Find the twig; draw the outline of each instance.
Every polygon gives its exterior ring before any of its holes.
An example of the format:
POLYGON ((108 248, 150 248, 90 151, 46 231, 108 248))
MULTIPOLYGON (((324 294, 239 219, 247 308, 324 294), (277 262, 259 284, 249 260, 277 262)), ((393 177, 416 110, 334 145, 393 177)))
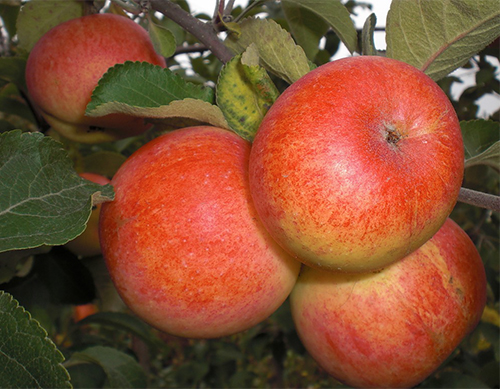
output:
POLYGON ((465 188, 461 188, 459 194, 458 201, 475 206, 495 211, 500 212, 500 197, 465 188))
POLYGON ((179 25, 198 39, 203 44, 223 63, 227 62, 234 56, 231 52, 222 42, 219 38, 216 31, 211 24, 203 22, 191 15, 176 4, 170 1, 162 0, 150 0, 150 4, 152 9, 161 13, 179 25))

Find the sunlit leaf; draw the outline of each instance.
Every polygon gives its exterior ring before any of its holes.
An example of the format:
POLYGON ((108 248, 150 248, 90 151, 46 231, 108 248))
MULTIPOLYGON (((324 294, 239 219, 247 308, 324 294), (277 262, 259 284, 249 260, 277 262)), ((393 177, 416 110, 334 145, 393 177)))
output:
POLYGON ((213 89, 188 82, 168 69, 143 62, 129 62, 115 66, 109 69, 100 80, 93 93, 91 101, 87 107, 86 112, 87 116, 101 116, 113 113, 124 113, 144 117, 143 109, 156 108, 165 106, 176 100, 183 100, 189 98, 212 102, 214 98, 213 89))
POLYGON ((467 62, 469 58, 485 47, 500 35, 500 8, 498 2, 489 0, 442 0, 438 1, 416 0, 393 0, 387 18, 387 56, 404 61, 422 70, 435 80, 440 79, 467 62))

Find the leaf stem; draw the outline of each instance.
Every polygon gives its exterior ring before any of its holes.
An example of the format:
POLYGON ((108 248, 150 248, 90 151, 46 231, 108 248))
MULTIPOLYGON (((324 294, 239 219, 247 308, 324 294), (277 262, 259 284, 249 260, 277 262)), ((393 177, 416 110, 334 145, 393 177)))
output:
POLYGON ((475 206, 495 211, 500 212, 500 196, 497 196, 465 188, 461 188, 459 194, 458 201, 475 206))
POLYGON ((150 0, 150 4, 152 9, 161 13, 179 25, 198 39, 202 43, 223 63, 227 62, 234 56, 218 37, 217 33, 211 24, 203 22, 182 9, 181 7, 171 1, 159 0, 150 0))

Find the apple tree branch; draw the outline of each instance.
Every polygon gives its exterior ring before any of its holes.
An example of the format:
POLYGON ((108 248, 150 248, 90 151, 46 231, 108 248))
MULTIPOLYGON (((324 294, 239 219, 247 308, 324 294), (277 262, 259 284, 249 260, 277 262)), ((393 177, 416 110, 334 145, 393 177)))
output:
POLYGON ((152 9, 161 13, 179 25, 194 36, 223 63, 227 62, 234 56, 231 52, 223 43, 219 38, 215 29, 211 23, 205 23, 191 15, 176 4, 167 0, 149 0, 151 8, 152 9))

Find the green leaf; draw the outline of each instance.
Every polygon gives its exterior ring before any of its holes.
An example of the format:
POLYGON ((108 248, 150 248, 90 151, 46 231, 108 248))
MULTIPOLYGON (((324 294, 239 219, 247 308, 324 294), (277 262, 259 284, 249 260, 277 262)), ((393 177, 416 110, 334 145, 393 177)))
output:
POLYGON ((78 326, 90 324, 100 324, 115 329, 121 329, 127 331, 144 340, 148 345, 153 346, 158 344, 159 340, 153 333, 150 326, 136 317, 126 313, 118 312, 98 312, 76 323, 78 326))
POLYGON ((27 60, 23 57, 2 57, 0 60, 0 79, 13 83, 21 89, 25 91, 27 90, 25 82, 25 69, 27 60))
POLYGON ((438 80, 464 64, 475 54, 485 47, 500 35, 500 8, 498 2, 489 0, 444 0, 438 1, 416 0, 393 0, 387 18, 387 56, 406 62, 422 70, 432 78, 438 80))
POLYGON ((296 41, 303 49, 309 59, 313 61, 319 51, 319 40, 325 35, 329 28, 329 26, 322 17, 308 9, 300 6, 291 2, 283 1, 281 5, 291 32, 296 41))
POLYGON ((0 284, 10 281, 13 277, 17 276, 21 277, 26 275, 33 267, 33 255, 42 254, 49 252, 51 248, 50 246, 42 246, 34 249, 18 250, 9 251, 0 253, 0 284))
POLYGON ((362 32, 362 55, 377 55, 377 51, 374 44, 374 31, 376 23, 376 16, 373 12, 366 20, 363 27, 362 32))
POLYGON ((15 115, 21 118, 31 121, 32 123, 36 123, 36 119, 33 115, 32 111, 25 103, 21 101, 17 98, 9 97, 0 95, 0 111, 8 115, 15 115))
POLYGON ((112 200, 114 196, 113 188, 109 185, 102 186, 83 179, 74 171, 70 158, 60 143, 40 133, 22 133, 20 129, 0 134, 0 252, 18 249, 32 248, 44 245, 62 245, 73 239, 84 231, 94 203, 112 200))
POLYGON ((108 70, 103 76, 94 90, 91 100, 86 109, 86 114, 90 116, 100 116, 120 112, 138 116, 144 116, 143 108, 156 108, 165 106, 176 100, 183 100, 188 98, 201 100, 207 102, 212 102, 214 98, 213 89, 188 82, 168 69, 144 62, 132 62, 128 61, 123 64, 118 64, 108 70))
POLYGON ((20 10, 20 6, 16 3, 8 4, 0 4, 0 17, 10 37, 12 37, 17 34, 16 27, 16 21, 20 10))
POLYGON ((176 48, 176 41, 173 33, 166 28, 150 20, 148 26, 148 31, 155 49, 160 55, 167 58, 172 56, 175 52, 176 48))
MULTIPOLYGON (((222 112, 219 107, 208 102, 196 99, 188 99, 172 101, 170 104, 154 108, 140 108, 128 109, 131 107, 125 107, 128 114, 144 117, 148 117, 151 122, 155 123, 156 127, 162 130, 171 130, 189 126, 202 125, 210 125, 221 128, 230 129, 230 128, 222 112)), ((119 109, 123 107, 109 105, 114 109, 119 109)))
POLYGON ((460 124, 464 141, 465 159, 465 168, 481 164, 491 166, 500 172, 500 130, 499 123, 494 121, 479 119, 468 121, 461 121, 460 124))
POLYGON ((84 171, 93 173, 100 174, 107 177, 113 177, 116 172, 126 159, 124 155, 120 153, 111 151, 101 150, 89 155, 84 157, 83 160, 84 171))
POLYGON ((260 65, 272 73, 291 84, 310 71, 309 62, 303 49, 294 42, 290 34, 274 21, 269 19, 261 19, 247 18, 241 22, 241 33, 238 37, 234 34, 228 34, 225 44, 236 54, 240 54, 245 51, 250 44, 254 43, 258 51, 260 59, 260 65))
POLYGON ((82 363, 91 363, 100 366, 104 371, 106 375, 106 380, 105 387, 116 388, 145 388, 147 385, 147 377, 143 369, 134 358, 129 355, 110 347, 95 346, 86 349, 80 352, 75 352, 67 362, 68 366, 73 366, 82 363))
POLYGON ((454 388, 461 389, 476 389, 489 388, 487 385, 475 378, 458 372, 450 371, 445 371, 437 375, 432 377, 423 384, 418 386, 421 388, 446 388, 450 389, 454 388))
POLYGON ((283 0, 282 2, 285 7, 292 5, 304 8, 322 18, 333 30, 351 53, 353 53, 357 51, 358 42, 356 29, 353 21, 350 17, 350 14, 346 7, 340 1, 324 0, 283 0))
POLYGON ((22 307, 18 303, 10 294, 0 291, 0 363, 2 373, 0 373, 0 388, 71 388, 68 371, 60 364, 65 360, 63 356, 52 341, 48 338, 47 333, 31 315, 22 307))
POLYGON ((220 74, 217 86, 217 102, 232 130, 246 140, 252 141, 265 114, 277 97, 279 93, 266 72, 263 68, 254 64, 258 62, 258 55, 254 44, 251 44, 243 55, 237 55, 225 65, 220 74), (242 62, 246 60, 246 64, 242 62))
POLYGON ((78 17, 83 16, 83 7, 82 2, 71 0, 63 1, 53 0, 33 0, 28 2, 22 7, 17 20, 17 28, 19 43, 19 47, 25 51, 29 52, 40 38, 44 34, 53 27, 66 21, 78 17))

